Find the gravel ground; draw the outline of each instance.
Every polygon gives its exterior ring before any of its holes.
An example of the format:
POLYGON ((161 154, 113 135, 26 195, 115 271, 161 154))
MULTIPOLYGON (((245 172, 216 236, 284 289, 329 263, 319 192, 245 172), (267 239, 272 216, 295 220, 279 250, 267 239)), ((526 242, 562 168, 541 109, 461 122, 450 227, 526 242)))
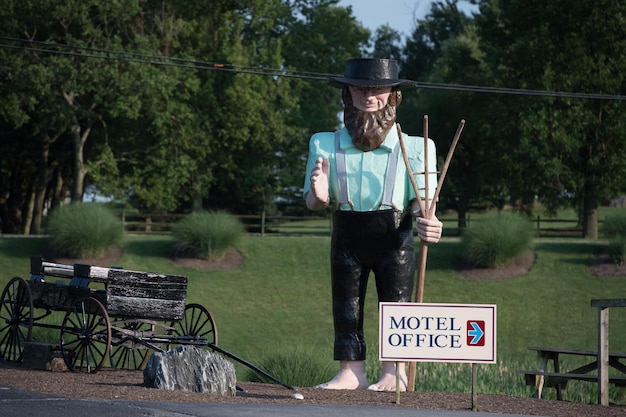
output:
MULTIPOLYGON (((439 393, 411 392, 401 393, 400 403, 396 404, 396 393, 383 393, 367 391, 338 391, 307 388, 298 388, 305 400, 298 400, 291 397, 292 392, 279 385, 243 382, 237 385, 245 391, 239 393, 234 397, 224 397, 208 394, 179 391, 167 391, 143 386, 143 373, 139 371, 104 369, 94 374, 43 371, 27 369, 21 365, 0 362, 0 386, 8 386, 19 389, 76 398, 92 398, 114 400, 130 400, 170 402, 219 403, 230 403, 247 404, 254 403, 277 404, 304 403, 311 404, 371 406, 450 410, 471 410, 471 395, 459 393, 439 393)), ((477 401, 478 411, 491 413, 567 417, 626 417, 626 406, 611 406, 607 407, 553 400, 544 400, 498 395, 478 395, 477 401)))

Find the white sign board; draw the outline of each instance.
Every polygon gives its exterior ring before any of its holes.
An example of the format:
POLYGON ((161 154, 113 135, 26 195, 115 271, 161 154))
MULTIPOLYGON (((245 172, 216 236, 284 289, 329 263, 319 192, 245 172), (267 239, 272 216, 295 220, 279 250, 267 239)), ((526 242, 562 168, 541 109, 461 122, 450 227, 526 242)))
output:
POLYGON ((496 363, 496 305, 471 304, 386 303, 382 301, 379 305, 379 359, 385 361, 463 362, 480 363, 496 363))

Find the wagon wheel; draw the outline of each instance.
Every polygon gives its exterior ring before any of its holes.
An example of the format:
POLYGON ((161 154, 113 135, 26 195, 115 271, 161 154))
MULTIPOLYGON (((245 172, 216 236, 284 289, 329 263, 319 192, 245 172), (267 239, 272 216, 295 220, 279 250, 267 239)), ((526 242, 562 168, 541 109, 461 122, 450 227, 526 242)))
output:
POLYGON ((130 322, 123 319, 113 319, 112 328, 121 330, 112 332, 112 340, 110 352, 110 360, 111 366, 120 369, 141 370, 145 365, 148 358, 149 349, 138 341, 138 332, 150 332, 154 329, 151 324, 139 321, 134 321, 130 322))
POLYGON ((2 292, 0 308, 0 357, 11 362, 18 362, 22 360, 24 346, 24 342, 30 339, 33 325, 33 303, 32 296, 29 285, 23 278, 15 277, 9 281, 2 292))
POLYGON ((72 371, 95 373, 101 368, 109 353, 111 341, 111 327, 109 317, 102 303, 95 298, 87 297, 76 302, 66 313, 62 323, 61 332, 61 353, 68 368, 72 371))
POLYGON ((190 304, 185 307, 184 317, 179 321, 172 322, 171 327, 173 328, 172 335, 180 338, 179 344, 204 345, 207 343, 217 345, 218 337, 215 322, 209 311, 201 305, 197 304, 190 304))

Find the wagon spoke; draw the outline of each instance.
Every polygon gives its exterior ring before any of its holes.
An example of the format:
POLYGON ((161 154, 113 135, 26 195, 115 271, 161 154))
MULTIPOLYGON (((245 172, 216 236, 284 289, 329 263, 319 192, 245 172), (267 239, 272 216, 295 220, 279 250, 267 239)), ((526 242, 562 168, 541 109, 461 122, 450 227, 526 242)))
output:
POLYGON ((153 328, 151 324, 141 321, 133 321, 129 322, 123 319, 113 319, 112 328, 118 330, 112 334, 113 339, 110 354, 110 358, 111 366, 122 369, 138 370, 143 368, 148 359, 149 349, 138 341, 147 334, 152 333, 153 328))
POLYGON ((84 349, 85 353, 84 358, 84 365, 87 369, 88 374, 96 371, 100 360, 105 356, 103 350, 96 344, 93 343, 91 344, 84 345, 84 349))
POLYGON ((17 362, 22 360, 24 342, 30 339, 33 322, 33 304, 31 292, 27 282, 23 279, 19 277, 15 277, 7 283, 0 298, 0 321, 5 324, 0 329, 0 357, 8 361, 13 361, 17 362))
POLYGON ((72 352, 76 352, 80 346, 80 341, 77 337, 73 339, 70 338, 70 336, 75 336, 70 333, 65 332, 65 338, 61 346, 62 348, 66 348, 72 351, 72 352))
POLYGON ((14 353, 16 349, 16 340, 18 340, 13 332, 7 331, 0 342, 0 346, 4 346, 2 352, 4 357, 9 358, 14 357, 14 353))
POLYGON ((102 304, 94 298, 89 297, 79 301, 69 309, 64 318, 61 330, 61 348, 63 357, 69 370, 96 373, 103 365, 109 353, 111 337, 111 327, 107 312, 102 304))
POLYGON ((199 304, 190 304, 186 307, 184 316, 182 320, 178 322, 174 322, 170 325, 174 328, 174 334, 179 336, 189 344, 196 344, 204 346, 210 344, 217 345, 217 330, 213 319, 209 311, 199 304))

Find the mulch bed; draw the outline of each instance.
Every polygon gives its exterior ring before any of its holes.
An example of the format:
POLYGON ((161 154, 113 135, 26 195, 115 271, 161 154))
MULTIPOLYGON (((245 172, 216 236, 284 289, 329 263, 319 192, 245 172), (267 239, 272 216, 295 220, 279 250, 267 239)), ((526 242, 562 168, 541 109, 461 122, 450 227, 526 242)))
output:
MULTIPOLYGON (((8 386, 27 391, 31 391, 72 398, 89 398, 109 400, 126 401, 217 403, 250 404, 302 404, 356 406, 394 407, 445 410, 472 410, 471 394, 465 393, 401 392, 399 405, 396 401, 396 394, 367 391, 340 391, 309 388, 299 388, 299 392, 305 397, 302 401, 291 397, 292 392, 279 385, 247 382, 241 382, 237 385, 245 391, 238 392, 235 397, 225 397, 203 393, 196 393, 181 391, 167 391, 143 386, 143 373, 139 371, 104 369, 94 374, 43 371, 27 369, 22 366, 0 362, 0 386, 8 386)), ((503 395, 489 395, 479 394, 476 403, 478 411, 490 413, 546 416, 551 417, 626 417, 626 406, 613 406, 607 407, 562 401, 515 397, 503 395)))

